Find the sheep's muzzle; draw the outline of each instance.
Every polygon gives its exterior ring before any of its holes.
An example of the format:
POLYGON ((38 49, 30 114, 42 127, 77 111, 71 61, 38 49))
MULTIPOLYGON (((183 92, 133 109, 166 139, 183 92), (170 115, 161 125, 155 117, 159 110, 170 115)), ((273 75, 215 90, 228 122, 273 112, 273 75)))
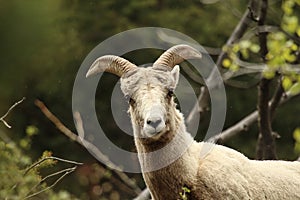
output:
POLYGON ((157 104, 152 106, 151 107, 146 113, 144 120, 143 131, 146 137, 152 137, 164 131, 164 130, 166 126, 165 120, 166 122, 165 115, 165 108, 161 105, 157 104))

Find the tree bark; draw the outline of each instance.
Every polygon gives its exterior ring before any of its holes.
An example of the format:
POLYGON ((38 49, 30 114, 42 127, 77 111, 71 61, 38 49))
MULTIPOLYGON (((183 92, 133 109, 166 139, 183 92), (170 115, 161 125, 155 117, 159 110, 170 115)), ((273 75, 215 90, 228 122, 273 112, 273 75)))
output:
MULTIPOLYGON (((259 130, 259 134, 257 144, 257 156, 256 154, 257 159, 262 160, 264 159, 271 160, 277 159, 275 144, 274 138, 273 138, 272 134, 271 121, 269 105, 270 88, 269 88, 271 80, 264 77, 262 77, 258 87, 258 106, 259 118, 258 122, 259 130)), ((266 62, 266 55, 268 54, 267 41, 267 32, 259 32, 259 36, 260 50, 260 55, 264 62, 266 62)), ((261 0, 260 16, 258 22, 258 26, 264 26, 267 14, 268 4, 268 0, 261 0)))

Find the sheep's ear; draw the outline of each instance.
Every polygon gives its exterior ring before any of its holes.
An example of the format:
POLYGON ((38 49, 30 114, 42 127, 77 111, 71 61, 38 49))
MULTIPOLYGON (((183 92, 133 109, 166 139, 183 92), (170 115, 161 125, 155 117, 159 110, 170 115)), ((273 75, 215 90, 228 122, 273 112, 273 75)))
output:
POLYGON ((174 89, 177 85, 179 80, 180 70, 180 69, 179 65, 178 65, 174 66, 174 67, 171 72, 171 74, 173 78, 174 81, 173 84, 174 89))

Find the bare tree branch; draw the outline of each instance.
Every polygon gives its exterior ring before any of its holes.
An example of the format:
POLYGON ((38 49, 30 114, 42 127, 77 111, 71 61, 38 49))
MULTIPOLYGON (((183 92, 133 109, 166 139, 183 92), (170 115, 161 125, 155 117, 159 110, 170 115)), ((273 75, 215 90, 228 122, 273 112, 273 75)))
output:
MULTIPOLYGON (((225 45, 225 46, 229 46, 240 39, 243 36, 251 22, 252 18, 251 17, 250 9, 247 9, 243 15, 243 16, 235 28, 233 32, 227 41, 225 45)), ((218 86, 215 81, 215 77, 218 76, 217 70, 222 67, 222 63, 223 59, 228 55, 225 51, 221 51, 220 55, 219 55, 216 63, 217 67, 214 68, 207 79, 207 84, 211 86, 211 88, 213 88, 218 87, 218 86)), ((204 99, 203 97, 205 97, 209 96, 207 87, 201 90, 201 93, 192 111, 189 115, 187 119, 187 122, 191 121, 194 116, 197 113, 194 111, 199 110, 199 100, 204 99)))
POLYGON ((7 116, 11 111, 12 110, 18 105, 22 103, 25 99, 25 97, 22 98, 22 99, 12 105, 5 114, 1 117, 0 116, 0 121, 2 121, 2 122, 7 128, 11 128, 11 127, 5 120, 5 119, 7 116))
MULTIPOLYGON (((257 152, 256 157, 260 160, 265 159, 272 160, 277 159, 275 143, 274 138, 272 134, 271 119, 270 115, 269 102, 270 88, 269 88, 271 80, 264 77, 262 77, 258 87, 258 106, 259 118, 258 122, 259 128, 259 135, 257 145, 257 152)), ((268 52, 267 43, 267 32, 259 32, 258 38, 260 45, 260 54, 264 62, 266 62, 266 56, 268 52)), ((263 26, 265 22, 267 14, 268 4, 268 0, 261 0, 260 15, 258 22, 258 26, 263 26)))
POLYGON ((284 88, 282 86, 282 77, 280 77, 278 81, 277 89, 276 90, 270 102, 270 106, 269 110, 271 119, 271 122, 274 117, 276 109, 279 106, 280 102, 280 101, 284 94, 284 88))
MULTIPOLYGON (((59 175, 63 173, 68 173, 66 172, 72 173, 70 172, 76 171, 74 170, 78 167, 76 166, 73 167, 64 169, 53 173, 46 176, 39 181, 39 183, 38 183, 29 190, 31 191, 29 191, 24 199, 31 197, 33 197, 33 196, 29 194, 32 193, 40 184, 41 186, 41 183, 45 181, 49 178, 59 175)), ((34 196, 39 194, 42 192, 38 191, 34 196)), ((64 176, 63 174, 62 176, 64 176)), ((48 189, 50 189, 49 187, 48 189)))
POLYGON ((60 158, 59 157, 49 156, 47 157, 45 157, 39 160, 30 166, 25 170, 24 175, 26 175, 30 170, 44 162, 48 160, 55 160, 71 164, 80 165, 84 164, 82 163, 81 163, 74 161, 69 160, 60 158))
POLYGON ((64 174, 57 179, 54 183, 44 189, 32 194, 27 196, 24 198, 23 199, 23 200, 31 198, 40 194, 52 188, 60 181, 66 176, 74 171, 76 171, 74 170, 78 167, 76 166, 72 168, 69 168, 69 170, 66 170, 64 174))
POLYGON ((258 111, 256 110, 244 118, 234 125, 220 133, 220 134, 214 136, 209 139, 208 141, 215 143, 222 144, 232 137, 243 131, 246 131, 253 123, 257 121, 258 115, 258 111))
POLYGON ((82 120, 80 115, 79 112, 75 112, 74 115, 74 117, 76 125, 78 131, 78 135, 84 146, 94 153, 94 154, 99 156, 100 155, 102 161, 103 161, 109 165, 110 166, 118 170, 114 170, 114 171, 120 178, 122 180, 133 189, 136 194, 138 194, 142 191, 141 190, 132 179, 130 179, 124 172, 123 173, 121 168, 117 166, 109 160, 109 158, 100 151, 96 146, 91 143, 90 143, 84 139, 84 132, 82 120))
POLYGON ((260 159, 265 159, 272 160, 277 159, 274 138, 272 134, 271 121, 271 120, 268 103, 268 99, 270 91, 269 90, 269 85, 271 80, 265 79, 267 78, 262 78, 262 79, 259 86, 259 94, 258 96, 259 100, 258 104, 259 120, 258 119, 259 125, 259 130, 260 132, 258 140, 257 151, 257 159, 262 160, 260 159))
MULTIPOLYGON (((108 157, 101 152, 96 146, 84 139, 84 134, 82 122, 81 118, 79 114, 79 113, 74 115, 75 121, 76 121, 76 125, 79 131, 79 136, 66 127, 54 114, 52 114, 50 110, 46 107, 44 103, 39 100, 35 100, 35 105, 40 108, 40 109, 49 120, 65 135, 69 138, 87 148, 97 155, 104 161, 114 168, 119 169, 120 168, 110 161, 108 157)), ((114 173, 127 185, 137 194, 138 194, 142 191, 141 190, 137 185, 134 180, 131 179, 123 172, 121 170, 114 170, 114 173)))
MULTIPOLYGON (((221 144, 225 142, 232 137, 242 132, 242 131, 246 131, 251 125, 257 121, 258 117, 258 111, 256 110, 245 117, 234 125, 217 135, 212 137, 208 141, 221 144)), ((283 104, 289 100, 294 97, 299 96, 299 94, 295 96, 294 96, 290 93, 286 93, 286 95, 283 95, 280 100, 278 104, 278 106, 283 104)), ((271 106, 272 99, 269 103, 269 106, 271 106)))
POLYGON ((35 104, 43 113, 58 129, 59 130, 69 138, 72 140, 77 142, 82 145, 82 143, 81 141, 76 134, 71 131, 62 123, 60 121, 45 105, 43 102, 37 99, 35 100, 35 104))

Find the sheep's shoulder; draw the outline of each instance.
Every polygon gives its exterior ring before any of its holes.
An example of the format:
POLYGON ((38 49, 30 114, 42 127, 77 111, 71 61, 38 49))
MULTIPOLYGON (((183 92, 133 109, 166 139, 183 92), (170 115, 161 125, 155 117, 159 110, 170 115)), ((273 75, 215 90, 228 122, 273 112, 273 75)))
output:
POLYGON ((222 198, 227 197, 230 199, 246 199, 252 195, 248 188, 250 175, 248 172, 249 163, 249 159, 239 152, 224 146, 219 145, 215 145, 207 143, 199 143, 200 149, 198 156, 199 164, 197 170, 197 178, 198 182, 195 184, 198 188, 194 191, 202 191, 202 196, 205 190, 208 194, 219 195, 213 198, 222 198))

